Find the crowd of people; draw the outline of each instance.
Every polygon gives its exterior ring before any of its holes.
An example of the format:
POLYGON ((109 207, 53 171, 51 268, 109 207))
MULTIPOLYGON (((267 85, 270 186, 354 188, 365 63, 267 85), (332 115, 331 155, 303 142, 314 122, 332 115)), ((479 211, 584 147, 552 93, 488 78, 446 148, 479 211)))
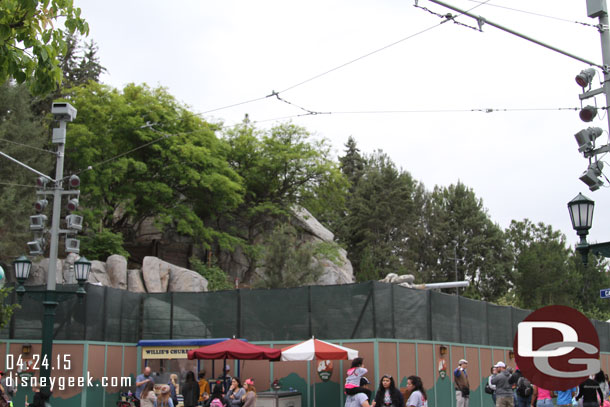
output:
MULTIPOLYGON (((544 389, 530 382, 517 367, 513 370, 500 360, 493 366, 484 391, 491 395, 493 405, 497 407, 571 407, 577 404, 581 407, 610 407, 610 387, 608 383, 608 376, 602 371, 590 376, 577 387, 561 390, 544 389)), ((467 364, 466 360, 461 360, 454 376, 460 368, 463 375, 467 376, 466 370, 467 364)), ((456 405, 458 407, 468 407, 468 400, 456 405)))
POLYGON ((196 381, 195 374, 190 370, 186 374, 185 382, 180 386, 177 374, 171 374, 169 382, 159 387, 158 394, 154 392, 155 384, 150 367, 146 367, 142 374, 138 375, 136 379, 135 403, 137 407, 176 407, 178 403, 178 397, 181 396, 184 407, 194 407, 198 406, 209 407, 254 407, 256 400, 256 390, 253 379, 249 378, 242 384, 239 378, 230 376, 230 368, 227 364, 221 377, 210 382, 206 378, 205 370, 200 371, 196 381))
POLYGON ((345 380, 345 394, 346 396, 345 407, 427 407, 427 395, 420 377, 416 376, 409 376, 407 380, 407 387, 404 394, 397 388, 393 377, 387 374, 382 376, 379 383, 378 389, 372 401, 371 400, 372 392, 367 388, 370 383, 365 375, 368 371, 364 366, 363 358, 357 358, 352 361, 351 367, 347 370, 347 376, 345 380))

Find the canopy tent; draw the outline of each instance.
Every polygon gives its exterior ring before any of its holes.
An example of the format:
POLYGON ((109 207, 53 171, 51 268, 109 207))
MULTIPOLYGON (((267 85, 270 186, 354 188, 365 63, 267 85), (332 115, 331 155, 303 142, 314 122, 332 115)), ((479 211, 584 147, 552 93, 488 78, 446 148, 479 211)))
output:
POLYGON ((195 349, 189 351, 187 355, 188 359, 228 359, 251 360, 280 360, 281 350, 256 345, 237 339, 230 339, 225 341, 195 349))
POLYGON ((304 342, 290 346, 281 349, 281 361, 304 361, 317 359, 318 360, 351 360, 358 357, 358 351, 353 349, 333 344, 312 338, 304 342))

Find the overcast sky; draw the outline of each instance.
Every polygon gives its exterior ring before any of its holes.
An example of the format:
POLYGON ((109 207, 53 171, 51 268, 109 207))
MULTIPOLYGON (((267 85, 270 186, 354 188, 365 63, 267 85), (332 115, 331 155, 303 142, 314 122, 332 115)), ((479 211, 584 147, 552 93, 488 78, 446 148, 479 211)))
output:
MULTIPOLYGON (((559 110, 581 106, 574 76, 588 65, 484 24, 482 32, 450 22, 440 24, 441 18, 414 6, 414 0, 305 0, 179 0, 172 2, 153 0, 74 0, 91 26, 90 39, 97 41, 101 62, 108 70, 101 81, 119 88, 131 82, 165 86, 176 98, 200 113, 258 98, 262 100, 202 115, 230 126, 241 121, 246 113, 260 128, 278 124, 272 119, 303 114, 303 110, 266 96, 277 90, 283 99, 312 111, 334 113, 292 118, 293 123, 303 126, 316 135, 330 140, 337 155, 341 155, 349 135, 355 138, 362 152, 370 153, 379 148, 390 155, 397 166, 409 172, 430 190, 436 185, 448 186, 461 180, 481 198, 493 221, 505 229, 512 219, 543 222, 563 231, 572 245, 576 240, 565 204, 581 192, 597 202, 590 241, 610 241, 610 192, 606 187, 592 193, 578 178, 589 162, 578 153, 574 133, 592 125, 605 129, 600 141, 605 144, 608 140, 606 112, 591 124, 581 123, 576 110, 559 110), (315 79, 309 79, 394 43, 396 44, 315 79), (411 111, 406 113, 344 113, 340 112, 411 111), (488 113, 473 110, 495 109, 488 113)), ((587 18, 586 0, 492 0, 470 12, 602 65, 601 40, 596 28, 575 23, 598 24, 597 19, 587 18)), ((419 5, 442 15, 452 11, 426 0, 419 0, 419 5)), ((461 9, 471 9, 479 3, 469 0, 445 0, 461 9)), ((476 21, 463 15, 457 21, 476 27, 476 21)), ((604 96, 596 98, 598 106, 605 106, 604 96)))

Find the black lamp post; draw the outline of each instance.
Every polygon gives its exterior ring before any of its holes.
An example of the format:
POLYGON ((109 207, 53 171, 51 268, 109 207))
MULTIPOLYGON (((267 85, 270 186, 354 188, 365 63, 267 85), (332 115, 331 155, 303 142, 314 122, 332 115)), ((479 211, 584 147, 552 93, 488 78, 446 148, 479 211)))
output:
POLYGON ((42 334, 42 350, 40 360, 40 378, 45 377, 46 382, 44 387, 48 387, 52 366, 52 350, 54 325, 56 309, 59 303, 71 299, 75 293, 81 299, 86 293, 84 285, 87 281, 91 267, 91 263, 84 257, 79 258, 74 264, 75 274, 79 286, 76 291, 63 291, 54 290, 34 291, 25 289, 24 284, 28 278, 30 273, 32 263, 26 256, 19 256, 13 263, 18 286, 16 290, 20 302, 26 293, 34 299, 43 303, 44 308, 42 334))
POLYGON ((591 244, 587 242, 586 237, 592 225, 595 202, 579 193, 575 198, 568 203, 568 207, 573 228, 577 233, 580 238, 579 242, 576 246, 576 250, 581 253, 583 263, 586 267, 588 263, 588 255, 589 251, 596 255, 606 257, 610 257, 610 242, 591 244))

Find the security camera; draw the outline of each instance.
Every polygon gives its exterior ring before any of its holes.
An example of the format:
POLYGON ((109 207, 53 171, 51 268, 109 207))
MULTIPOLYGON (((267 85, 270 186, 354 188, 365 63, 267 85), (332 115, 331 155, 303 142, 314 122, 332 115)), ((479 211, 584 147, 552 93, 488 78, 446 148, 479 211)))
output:
POLYGON ((77 114, 77 110, 73 106, 68 103, 64 102, 57 102, 52 104, 52 108, 51 111, 54 116, 56 120, 63 121, 72 121, 76 118, 77 114))

